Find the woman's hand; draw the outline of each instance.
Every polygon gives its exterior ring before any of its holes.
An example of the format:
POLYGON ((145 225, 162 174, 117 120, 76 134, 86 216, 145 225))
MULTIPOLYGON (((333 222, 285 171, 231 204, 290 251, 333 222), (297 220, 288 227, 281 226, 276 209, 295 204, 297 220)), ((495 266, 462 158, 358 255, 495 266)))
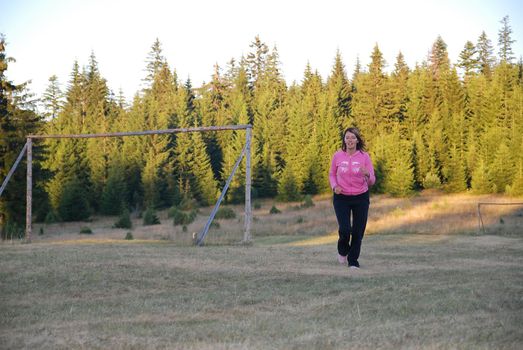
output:
POLYGON ((367 168, 363 167, 360 167, 359 170, 362 175, 366 177, 370 177, 370 174, 367 168))
POLYGON ((340 194, 341 192, 341 188, 340 186, 336 186, 334 189, 334 193, 336 194, 340 194))

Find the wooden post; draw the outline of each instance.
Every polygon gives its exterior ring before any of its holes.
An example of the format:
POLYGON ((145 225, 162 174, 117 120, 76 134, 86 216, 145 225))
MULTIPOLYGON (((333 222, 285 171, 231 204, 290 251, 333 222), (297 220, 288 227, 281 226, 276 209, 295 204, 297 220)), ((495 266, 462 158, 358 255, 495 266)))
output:
POLYGON ((245 155, 246 159, 245 186, 245 222, 244 243, 249 243, 251 240, 251 222, 252 218, 251 201, 251 133, 252 129, 247 127, 246 132, 246 146, 245 155))
POLYGON ((32 224, 32 140, 29 136, 27 139, 27 176, 26 199, 26 233, 25 237, 27 242, 31 242, 32 224))

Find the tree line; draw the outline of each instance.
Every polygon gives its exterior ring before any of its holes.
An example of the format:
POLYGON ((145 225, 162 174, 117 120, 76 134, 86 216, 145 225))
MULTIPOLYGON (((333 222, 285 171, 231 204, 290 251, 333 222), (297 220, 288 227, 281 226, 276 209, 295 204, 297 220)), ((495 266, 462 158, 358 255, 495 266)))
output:
MULTIPOLYGON (((55 75, 51 77, 45 93, 38 100, 30 94, 25 83, 17 85, 7 79, 6 72, 11 59, 5 54, 5 37, 0 40, 0 179, 5 177, 23 145, 27 134, 71 134, 150 130, 233 124, 253 124, 253 197, 276 197, 283 201, 299 200, 303 195, 329 192, 328 171, 332 154, 341 146, 341 133, 348 126, 359 126, 365 138, 378 175, 374 192, 403 196, 424 189, 436 188, 451 192, 523 194, 523 62, 515 60, 509 20, 507 15, 500 22, 497 57, 492 42, 483 31, 475 43, 467 40, 455 64, 450 61, 445 41, 437 36, 428 57, 411 69, 400 51, 391 72, 386 71, 387 64, 377 44, 372 51, 370 64, 365 68, 358 62, 349 79, 340 51, 336 53, 331 73, 325 79, 307 63, 301 82, 287 85, 282 75, 277 48, 271 49, 257 36, 250 45, 250 54, 237 60, 232 58, 224 68, 216 65, 210 82, 194 88, 190 79, 182 81, 163 55, 160 40, 155 40, 147 56, 144 86, 128 105, 122 93, 113 93, 99 70, 94 52, 84 68, 75 61, 65 91, 55 75), (37 102, 44 108, 37 112, 37 102)), ((226 131, 95 139, 50 139, 36 142, 34 153, 34 211, 39 222, 84 220, 94 213, 114 215, 125 209, 139 211, 149 208, 168 208, 188 199, 203 205, 213 204, 244 145, 244 131, 226 131)), ((25 210, 25 176, 22 164, 0 199, 0 224, 3 228, 23 222, 25 210)), ((227 202, 243 202, 245 169, 242 163, 229 189, 227 202)))

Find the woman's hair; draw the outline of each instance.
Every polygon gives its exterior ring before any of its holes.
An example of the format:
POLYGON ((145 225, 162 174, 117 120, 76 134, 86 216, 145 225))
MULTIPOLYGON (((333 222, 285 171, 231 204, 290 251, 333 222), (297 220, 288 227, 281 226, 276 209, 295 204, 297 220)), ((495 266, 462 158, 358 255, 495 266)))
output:
POLYGON ((342 150, 346 152, 345 136, 347 132, 349 132, 353 134, 357 137, 358 142, 356 146, 357 151, 358 150, 365 151, 365 143, 362 137, 358 128, 352 127, 348 127, 344 132, 342 136, 341 143, 342 141, 342 150))

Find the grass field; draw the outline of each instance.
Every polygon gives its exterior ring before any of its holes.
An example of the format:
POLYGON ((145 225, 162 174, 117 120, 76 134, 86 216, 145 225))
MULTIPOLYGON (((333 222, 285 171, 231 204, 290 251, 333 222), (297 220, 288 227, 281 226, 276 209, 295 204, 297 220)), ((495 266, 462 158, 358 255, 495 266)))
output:
MULTIPOLYGON (((67 349, 76 348, 133 349, 156 348, 205 349, 370 349, 382 348, 433 349, 521 349, 523 342, 523 235, 521 228, 495 234, 478 234, 473 209, 478 197, 427 195, 403 200, 383 197, 373 198, 368 234, 364 240, 361 260, 362 269, 355 272, 336 262, 335 235, 330 234, 333 218, 328 200, 317 200, 314 208, 298 210, 289 205, 280 215, 264 217, 265 206, 255 212, 254 241, 251 246, 225 245, 227 240, 234 241, 237 237, 232 234, 223 241, 213 237, 205 247, 192 247, 175 235, 162 239, 123 241, 119 231, 104 231, 101 223, 89 241, 79 239, 71 225, 59 232, 52 232, 50 227, 31 244, 6 243, 0 244, 0 349, 67 349), (306 230, 307 225, 322 228, 306 230)), ((506 224, 511 213, 497 211, 490 225, 495 226, 501 214, 506 224)), ((238 220, 222 224, 220 230, 234 229, 238 220)), ((160 225, 154 228, 156 235, 165 235, 160 225)), ((142 236, 137 226, 134 236, 142 236)))

